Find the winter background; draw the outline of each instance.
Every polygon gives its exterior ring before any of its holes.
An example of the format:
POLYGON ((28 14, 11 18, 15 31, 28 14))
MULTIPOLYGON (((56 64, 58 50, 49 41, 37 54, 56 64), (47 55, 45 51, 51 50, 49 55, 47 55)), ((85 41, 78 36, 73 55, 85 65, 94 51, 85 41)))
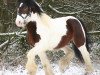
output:
MULTIPOLYGON (((16 10, 17 4, 17 0, 0 0, 0 75, 26 75, 25 66, 25 64, 27 60, 26 55, 27 53, 31 48, 27 42, 27 37, 26 33, 20 33, 21 31, 21 29, 16 26, 15 23, 16 14, 17 14, 16 10)), ((87 30, 88 34, 87 34, 90 40, 89 41, 90 50, 91 50, 90 54, 94 68, 94 72, 90 75, 100 75, 100 0, 36 0, 42 7, 47 14, 54 18, 56 17, 69 16, 69 15, 74 16, 81 19, 84 23, 87 30)), ((52 52, 51 52, 46 53, 50 55, 47 56, 51 59, 49 60, 53 60, 51 63, 52 68, 55 75, 84 75, 85 71, 85 66, 81 63, 79 62, 77 58, 74 58, 71 62, 69 68, 66 69, 64 73, 61 73, 58 66, 57 62, 62 55, 57 52, 52 54, 52 52)), ((41 65, 39 65, 39 67, 37 71, 37 75, 45 75, 44 71, 41 67, 41 65)))

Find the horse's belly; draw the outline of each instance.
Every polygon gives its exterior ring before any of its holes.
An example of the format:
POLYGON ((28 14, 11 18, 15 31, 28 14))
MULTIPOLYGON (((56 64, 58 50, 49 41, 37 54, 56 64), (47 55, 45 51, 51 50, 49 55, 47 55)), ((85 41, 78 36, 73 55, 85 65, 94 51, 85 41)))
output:
POLYGON ((59 43, 61 39, 61 35, 60 37, 55 35, 54 35, 51 37, 50 38, 48 45, 49 49, 51 49, 51 50, 55 48, 59 43))

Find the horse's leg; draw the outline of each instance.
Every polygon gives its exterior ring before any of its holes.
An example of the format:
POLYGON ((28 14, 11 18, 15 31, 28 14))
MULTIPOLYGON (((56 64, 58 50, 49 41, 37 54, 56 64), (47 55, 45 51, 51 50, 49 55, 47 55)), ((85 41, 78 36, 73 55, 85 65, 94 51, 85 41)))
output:
POLYGON ((89 72, 93 72, 93 67, 91 63, 91 58, 90 60, 89 52, 87 50, 85 45, 82 46, 78 48, 80 51, 83 57, 84 61, 86 65, 86 71, 89 72))
MULTIPOLYGON (((36 75, 37 67, 36 63, 35 62, 35 58, 36 52, 34 51, 35 49, 34 48, 30 50, 27 55, 28 60, 26 64, 26 70, 28 71, 28 75, 36 75)), ((39 55, 40 58, 45 72, 45 75, 54 75, 52 71, 52 68, 48 59, 46 55, 45 51, 41 50, 43 51, 38 52, 37 55, 39 55)))
POLYGON ((76 54, 76 56, 77 54, 79 58, 80 57, 79 54, 80 56, 79 51, 80 51, 84 60, 84 61, 86 65, 86 71, 91 71, 92 73, 93 69, 90 58, 89 53, 87 50, 86 46, 85 46, 87 43, 87 39, 85 31, 83 26, 81 22, 77 19, 68 19, 67 22, 68 27, 67 28, 69 27, 70 33, 72 30, 73 36, 73 42, 76 46, 76 48, 79 48, 75 50, 76 54))
POLYGON ((45 75, 54 75, 54 74, 52 70, 52 66, 51 68, 50 62, 47 57, 45 52, 43 51, 39 53, 39 56, 41 60, 41 62, 43 66, 44 72, 45 70, 45 75))
POLYGON ((35 62, 35 55, 33 49, 32 49, 28 52, 27 57, 28 59, 26 65, 26 70, 28 71, 28 75, 36 75, 37 67, 36 63, 35 62))
POLYGON ((62 57, 61 58, 59 61, 59 66, 62 72, 64 72, 65 68, 69 67, 69 65, 74 56, 74 53, 72 49, 68 47, 65 47, 62 49, 65 53, 66 54, 62 57))

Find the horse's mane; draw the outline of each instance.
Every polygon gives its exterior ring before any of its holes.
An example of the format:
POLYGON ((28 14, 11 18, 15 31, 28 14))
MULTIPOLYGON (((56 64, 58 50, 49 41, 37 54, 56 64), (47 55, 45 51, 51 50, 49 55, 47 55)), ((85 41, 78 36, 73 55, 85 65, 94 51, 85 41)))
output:
POLYGON ((41 7, 39 5, 35 0, 18 0, 18 4, 23 3, 27 6, 31 8, 31 11, 35 13, 35 12, 39 14, 41 14, 43 11, 41 7))

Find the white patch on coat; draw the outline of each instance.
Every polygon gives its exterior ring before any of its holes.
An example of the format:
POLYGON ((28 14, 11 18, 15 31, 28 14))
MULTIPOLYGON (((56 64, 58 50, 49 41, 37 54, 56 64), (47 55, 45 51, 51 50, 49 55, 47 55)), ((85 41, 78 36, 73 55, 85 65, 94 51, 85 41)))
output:
POLYGON ((93 66, 92 66, 90 57, 89 53, 86 48, 85 44, 78 48, 80 51, 82 55, 86 65, 86 71, 88 72, 92 72, 93 70, 93 66))
POLYGON ((18 27, 25 27, 24 23, 24 19, 20 16, 18 14, 15 22, 18 27))
POLYGON ((31 19, 31 16, 27 16, 27 14, 21 14, 24 18, 21 17, 20 15, 17 15, 16 20, 15 22, 18 27, 21 27, 24 28, 28 22, 30 22, 32 19, 31 19), (25 21, 26 23, 24 23, 25 21), (27 16, 27 17, 26 16, 27 16), (26 17, 26 18, 25 17, 26 17))
POLYGON ((28 14, 22 14, 22 16, 24 19, 27 15, 28 14))
POLYGON ((21 7, 23 4, 24 3, 20 3, 19 7, 21 7))

